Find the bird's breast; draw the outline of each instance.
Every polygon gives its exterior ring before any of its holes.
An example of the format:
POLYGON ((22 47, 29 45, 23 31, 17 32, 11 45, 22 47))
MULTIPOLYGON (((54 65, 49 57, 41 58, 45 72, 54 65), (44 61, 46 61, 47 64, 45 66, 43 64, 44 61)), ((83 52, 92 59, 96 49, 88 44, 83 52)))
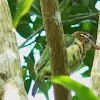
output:
POLYGON ((76 69, 77 71, 77 69, 81 64, 85 56, 85 53, 83 51, 83 47, 82 43, 78 41, 78 43, 75 43, 71 46, 67 48, 68 62, 68 64, 70 68, 68 69, 70 69, 70 73, 73 73, 76 69))

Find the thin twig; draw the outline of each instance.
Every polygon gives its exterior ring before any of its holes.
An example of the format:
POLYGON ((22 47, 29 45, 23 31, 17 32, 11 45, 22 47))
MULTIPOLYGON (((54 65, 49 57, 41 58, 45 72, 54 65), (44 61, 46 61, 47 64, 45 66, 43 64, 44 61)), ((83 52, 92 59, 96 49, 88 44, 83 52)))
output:
POLYGON ((25 43, 35 35, 38 33, 40 33, 44 28, 43 24, 39 29, 36 30, 38 31, 36 31, 27 38, 26 41, 25 41, 18 47, 19 49, 23 47, 24 47, 25 43))
POLYGON ((83 2, 90 12, 91 12, 91 10, 88 5, 84 0, 82 0, 83 2))
POLYGON ((99 12, 95 13, 93 13, 86 16, 78 17, 68 20, 62 21, 63 25, 65 23, 70 23, 78 20, 79 21, 93 16, 97 15, 99 12))
POLYGON ((89 13, 79 13, 75 15, 70 15, 69 18, 73 18, 74 17, 75 18, 76 17, 89 15, 89 13))

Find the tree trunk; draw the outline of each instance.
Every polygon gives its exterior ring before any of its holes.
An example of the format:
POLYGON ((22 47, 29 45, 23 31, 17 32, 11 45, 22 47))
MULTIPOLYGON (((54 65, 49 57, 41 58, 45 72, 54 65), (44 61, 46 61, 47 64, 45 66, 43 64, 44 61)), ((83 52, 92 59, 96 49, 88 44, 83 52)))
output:
MULTIPOLYGON (((98 50, 96 50, 93 63, 91 74, 91 89, 95 94, 96 95, 99 97, 100 100, 100 51, 98 50)), ((99 13, 99 17, 98 30, 97 41, 97 45, 100 46, 100 15, 99 13)))
MULTIPOLYGON (((59 10, 58 0, 40 0, 42 14, 44 25, 44 26, 46 33, 47 40, 49 51, 50 59, 51 71, 51 75, 55 76, 60 75, 68 75, 67 64, 67 56, 66 47, 64 45, 64 34, 62 25, 61 20, 61 18, 59 10)), ((62 86, 61 85, 53 84, 54 86, 54 90, 55 100, 68 100, 69 91, 62 86)))
POLYGON ((14 33, 15 31, 12 24, 12 20, 11 15, 7 1, 8 0, 0 0, 0 100, 28 100, 27 97, 27 95, 25 91, 24 86, 22 74, 22 70, 20 64, 19 56, 18 51, 16 40, 15 34, 14 33))

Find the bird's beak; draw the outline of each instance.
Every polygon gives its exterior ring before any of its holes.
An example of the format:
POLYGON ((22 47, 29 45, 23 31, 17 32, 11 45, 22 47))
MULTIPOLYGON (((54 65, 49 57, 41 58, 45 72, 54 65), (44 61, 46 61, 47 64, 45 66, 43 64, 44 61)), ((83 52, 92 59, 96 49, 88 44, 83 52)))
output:
POLYGON ((100 50, 100 47, 95 44, 95 43, 91 41, 92 48, 98 50, 100 50))

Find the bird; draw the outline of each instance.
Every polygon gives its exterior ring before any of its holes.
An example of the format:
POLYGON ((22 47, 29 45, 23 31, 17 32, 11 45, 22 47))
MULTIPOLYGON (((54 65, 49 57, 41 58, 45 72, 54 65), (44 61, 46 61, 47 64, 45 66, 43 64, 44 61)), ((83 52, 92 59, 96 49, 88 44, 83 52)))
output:
MULTIPOLYGON (((83 59, 84 60, 86 53, 89 49, 93 49, 100 50, 100 47, 96 45, 94 41, 94 37, 91 35, 89 34, 91 33, 81 31, 77 31, 75 32, 71 35, 67 34, 64 34, 64 38, 65 42, 66 50, 68 58, 69 73, 71 74, 77 70, 82 63, 83 59)), ((42 80, 44 80, 47 78, 44 76, 50 76, 51 74, 51 69, 49 55, 48 48, 47 46, 44 50, 40 60, 35 64, 34 69, 37 76, 36 81, 35 79, 35 83, 33 87, 32 92, 33 97, 34 97, 37 91, 42 80)))

